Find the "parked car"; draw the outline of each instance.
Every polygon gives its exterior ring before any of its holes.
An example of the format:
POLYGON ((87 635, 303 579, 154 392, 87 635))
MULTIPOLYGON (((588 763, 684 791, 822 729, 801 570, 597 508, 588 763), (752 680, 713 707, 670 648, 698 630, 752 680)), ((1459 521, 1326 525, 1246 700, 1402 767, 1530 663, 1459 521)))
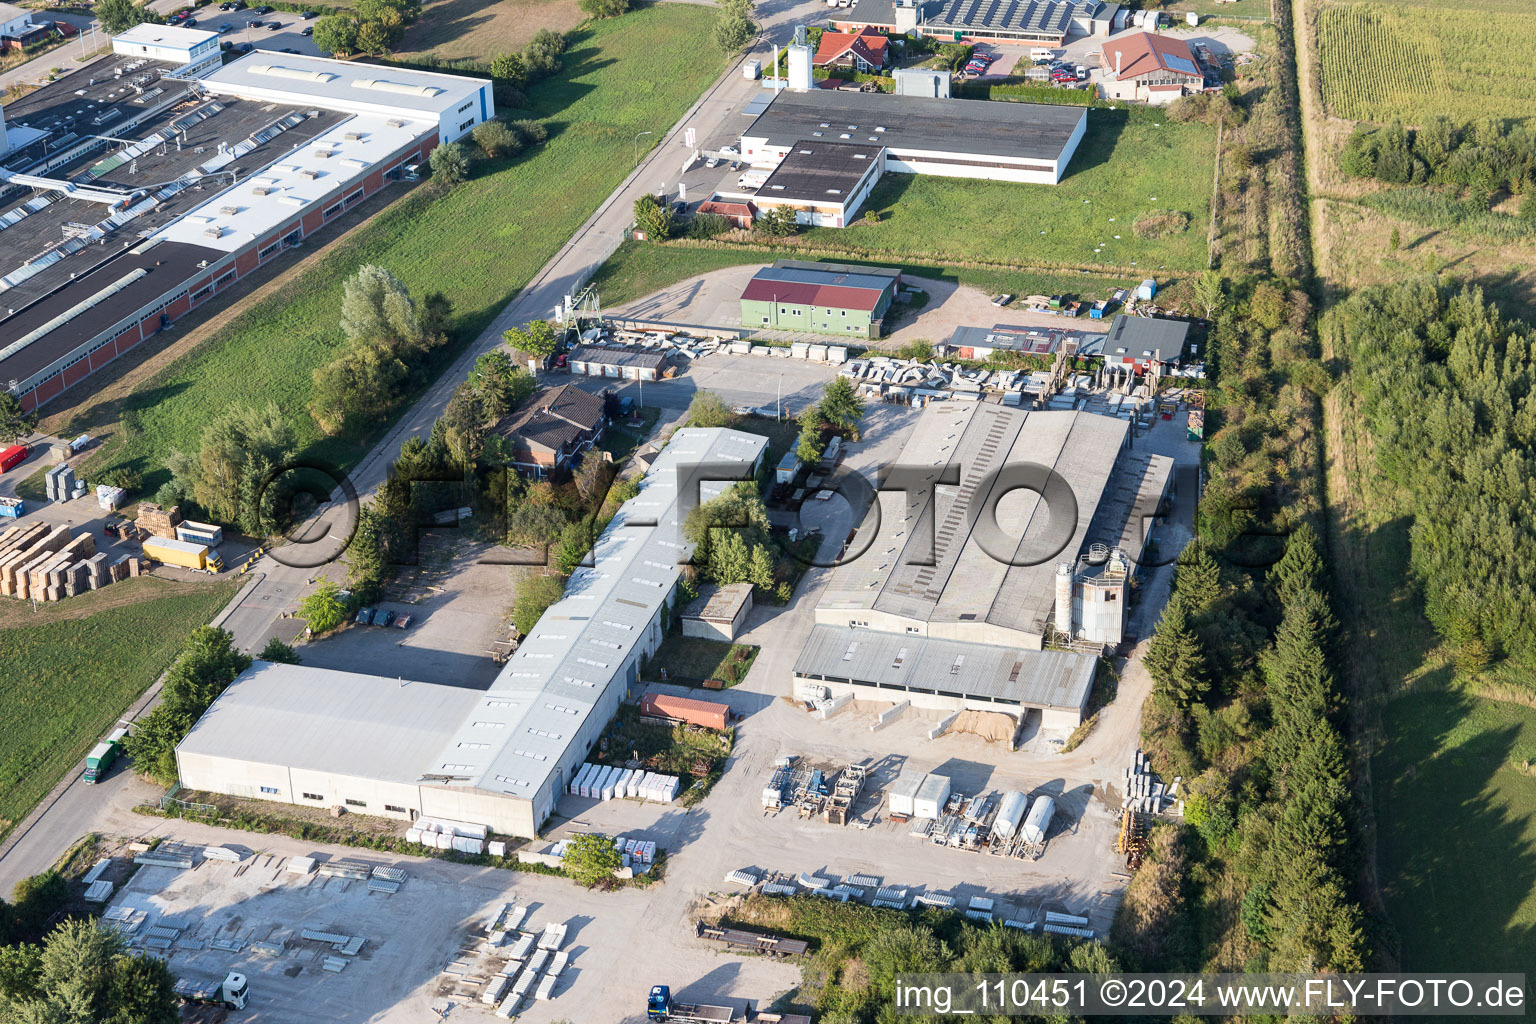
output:
POLYGON ((239 48, 240 52, 245 53, 251 52, 253 48, 252 44, 248 42, 241 44, 239 48))
POLYGON ((194 17, 187 17, 180 23, 185 27, 191 27, 196 25, 199 21, 194 17))
POLYGON ((370 623, 374 610, 370 607, 363 607, 358 612, 355 618, 355 622, 366 625, 370 623))
POLYGON ((276 9, 270 6, 264 5, 254 9, 252 13, 259 15, 264 15, 272 13, 276 9))
POLYGON ((301 31, 301 35, 308 37, 313 35, 314 30, 312 26, 305 26, 301 31))
POLYGON ((248 28, 260 28, 265 23, 258 19, 252 19, 248 24, 248 28))
POLYGON ((380 609, 374 613, 372 621, 373 625, 387 627, 393 624, 396 617, 394 612, 386 609, 380 609))
POLYGON ((708 168, 714 168, 718 166, 720 162, 719 157, 711 156, 706 160, 705 165, 708 168))
POLYGON ((311 11, 305 11, 300 14, 300 20, 312 20, 318 17, 317 12, 311 11))
POLYGON ((232 31, 234 27, 232 23, 228 22, 223 22, 218 27, 218 32, 222 34, 232 31))
POLYGON ((278 31, 283 27, 280 22, 273 20, 267 24, 267 30, 270 32, 278 31))
POLYGON ((732 146, 727 146, 717 151, 724 156, 739 156, 738 150, 732 146))
POLYGON ((1076 70, 1076 79, 1079 81, 1087 81, 1090 74, 1090 70, 1087 66, 1079 65, 1076 70))

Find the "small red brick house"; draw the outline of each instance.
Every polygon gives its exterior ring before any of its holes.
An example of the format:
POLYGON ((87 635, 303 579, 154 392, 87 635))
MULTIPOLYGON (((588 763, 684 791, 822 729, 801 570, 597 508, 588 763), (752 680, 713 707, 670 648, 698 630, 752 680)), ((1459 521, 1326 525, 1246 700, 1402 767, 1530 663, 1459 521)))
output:
POLYGON ((850 68, 856 71, 869 73, 881 70, 888 64, 890 51, 889 38, 868 29, 862 29, 856 33, 823 32, 813 62, 816 67, 827 67, 850 68))
POLYGON ((540 392, 529 404, 497 424, 492 433, 512 442, 514 467, 541 477, 558 468, 566 468, 577 455, 591 447, 600 439, 607 424, 603 398, 568 384, 540 392))
POLYGON ((749 202, 734 202, 712 198, 700 205, 697 213, 712 213, 726 218, 736 228, 751 228, 756 215, 756 207, 749 202))

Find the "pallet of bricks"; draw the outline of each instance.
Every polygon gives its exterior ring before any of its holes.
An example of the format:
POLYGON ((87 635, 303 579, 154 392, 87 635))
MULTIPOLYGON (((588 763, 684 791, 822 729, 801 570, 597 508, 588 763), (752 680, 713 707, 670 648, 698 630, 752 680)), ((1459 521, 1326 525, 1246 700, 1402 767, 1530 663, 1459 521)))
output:
POLYGON ((0 530, 0 595, 42 601, 56 601, 86 592, 138 573, 138 559, 123 555, 114 562, 108 553, 95 551, 94 537, 89 532, 74 536, 69 526, 34 523, 0 530))

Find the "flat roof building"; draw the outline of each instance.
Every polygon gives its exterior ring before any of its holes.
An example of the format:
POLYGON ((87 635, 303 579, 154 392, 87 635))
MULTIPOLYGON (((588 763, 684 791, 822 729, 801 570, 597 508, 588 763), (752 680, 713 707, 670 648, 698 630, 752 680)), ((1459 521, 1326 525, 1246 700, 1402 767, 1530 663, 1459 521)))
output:
POLYGON ((805 331, 823 334, 876 338, 880 336, 884 315, 894 301, 901 284, 900 270, 781 260, 758 271, 748 283, 741 296, 741 322, 745 328, 805 331))
POLYGON ((742 134, 741 153, 753 166, 774 167, 803 140, 883 146, 885 150, 885 172, 925 174, 1051 184, 1059 182, 1086 130, 1088 110, 1077 106, 961 100, 912 95, 814 90, 803 92, 783 90, 742 134))
POLYGON ((222 57, 218 32, 145 22, 134 26, 112 38, 113 53, 120 56, 144 58, 177 65, 177 74, 198 75, 220 65, 222 57))
POLYGON ((802 139, 792 147, 756 192, 755 202, 760 212, 784 206, 792 210, 798 223, 817 226, 844 227, 855 218, 884 170, 885 150, 878 145, 802 139))
POLYGON ((650 381, 659 380, 666 366, 667 354, 664 350, 632 345, 599 345, 585 344, 574 347, 568 355, 568 362, 572 373, 591 376, 650 381))
POLYGON ((1071 35, 1108 35, 1120 5, 1099 0, 863 0, 858 6, 835 12, 830 22, 841 31, 848 32, 866 28, 913 34, 946 42, 1063 45, 1071 35))
MULTIPOLYGON (((258 51, 200 77, 185 62, 211 33, 141 25, 118 39, 128 48, 154 45, 172 59, 113 54, 10 105, 11 142, 0 177, 13 185, 0 203, 0 378, 25 407, 33 410, 161 330, 331 222, 424 159, 441 140, 460 137, 489 111, 489 81, 258 51)), ((215 36, 212 65, 220 61, 215 36)))
POLYGON ((692 553, 680 530, 690 508, 723 492, 734 478, 752 480, 768 443, 763 437, 724 428, 678 430, 641 484, 640 494, 624 504, 594 545, 591 564, 573 572, 561 600, 548 608, 487 690, 379 678, 337 671, 258 663, 229 686, 177 747, 178 766, 187 787, 251 798, 321 807, 340 806, 408 820, 423 815, 483 824, 499 835, 535 837, 624 699, 632 695, 642 660, 653 655, 662 638, 662 608, 674 602, 680 567, 692 553))

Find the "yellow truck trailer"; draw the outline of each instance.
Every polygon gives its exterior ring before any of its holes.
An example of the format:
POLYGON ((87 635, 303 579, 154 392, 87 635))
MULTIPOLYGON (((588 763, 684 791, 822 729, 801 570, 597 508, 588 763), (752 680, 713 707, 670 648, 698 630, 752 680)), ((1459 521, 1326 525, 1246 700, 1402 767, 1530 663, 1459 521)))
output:
POLYGON ((143 554, 152 561, 216 574, 224 569, 224 565, 218 553, 205 545, 181 540, 151 536, 143 541, 143 554))

